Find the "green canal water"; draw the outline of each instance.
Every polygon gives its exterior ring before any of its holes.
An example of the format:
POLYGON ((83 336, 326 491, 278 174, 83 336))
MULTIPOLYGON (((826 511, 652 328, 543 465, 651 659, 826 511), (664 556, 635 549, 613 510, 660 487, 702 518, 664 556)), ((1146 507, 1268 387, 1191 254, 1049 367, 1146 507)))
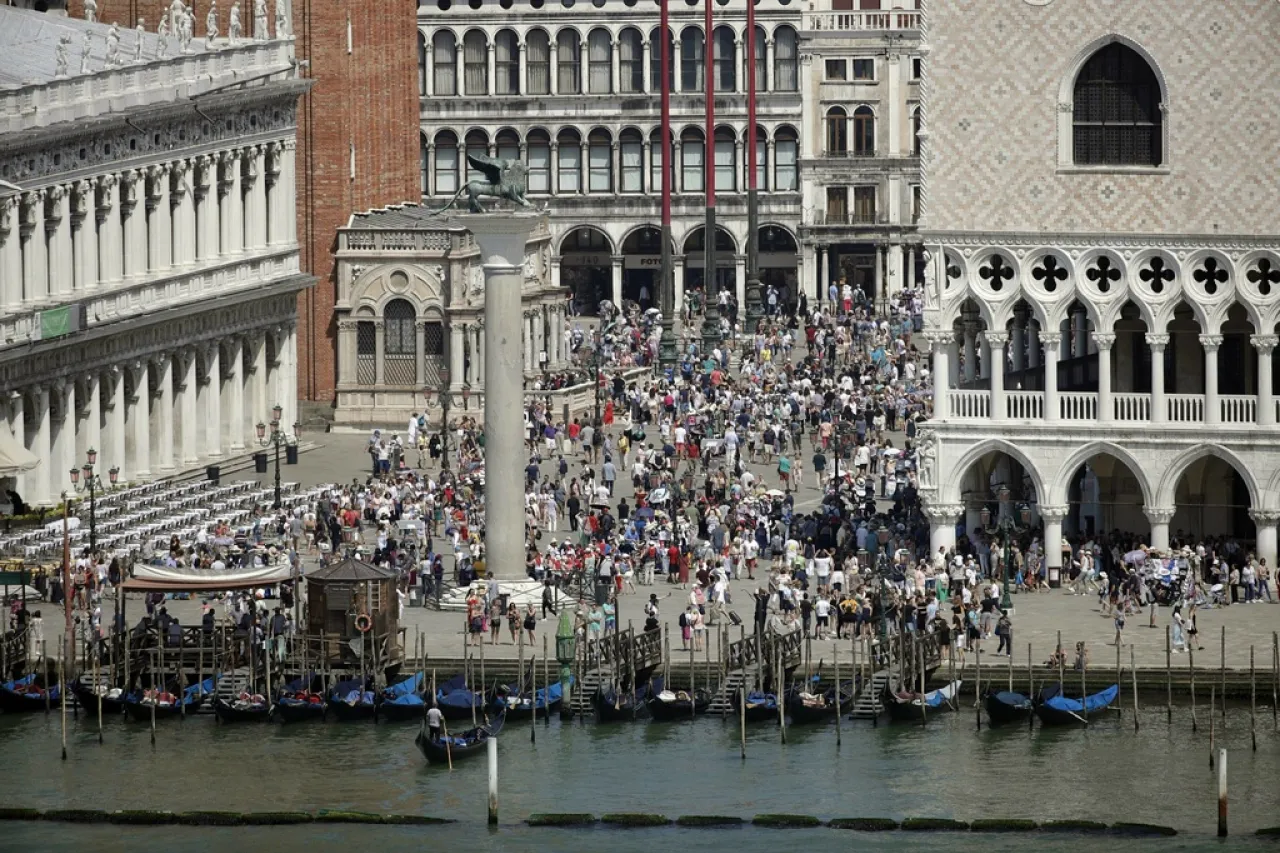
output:
MULTIPOLYGON (((1176 708, 1170 725, 1163 710, 1143 711, 1136 735, 1131 711, 1084 729, 975 729, 974 710, 937 717, 925 727, 845 722, 839 748, 834 725, 791 729, 783 746, 775 726, 748 727, 746 761, 741 760, 736 722, 707 717, 691 723, 614 725, 539 723, 534 744, 528 723, 509 726, 500 739, 500 827, 485 827, 487 774, 483 757, 459 763, 454 771, 427 765, 413 745, 413 724, 218 725, 211 716, 160 723, 154 749, 146 724, 107 719, 104 745, 97 744, 96 723, 82 715, 72 722, 67 762, 60 761, 59 715, 0 715, 0 805, 60 808, 262 811, 343 809, 456 818, 457 825, 422 827, 305 825, 286 827, 222 828, 89 826, 59 823, 0 823, 0 850, 104 851, 172 848, 176 841, 186 853, 234 849, 317 852, 376 845, 380 853, 456 843, 470 850, 643 851, 694 844, 706 851, 849 850, 1091 850, 1116 840, 1038 834, 1025 836, 868 834, 835 830, 703 829, 531 829, 521 823, 530 813, 637 811, 678 815, 795 812, 827 818, 855 816, 1068 819, 1158 823, 1178 828, 1178 838, 1123 841, 1130 852, 1216 849, 1216 776, 1209 766, 1208 725, 1201 707, 1199 733, 1192 734, 1189 708, 1176 708)), ((1250 837, 1257 827, 1280 825, 1280 741, 1269 711, 1258 718, 1258 751, 1251 750, 1248 711, 1235 709, 1215 724, 1217 744, 1229 749, 1232 848, 1280 849, 1250 837)))

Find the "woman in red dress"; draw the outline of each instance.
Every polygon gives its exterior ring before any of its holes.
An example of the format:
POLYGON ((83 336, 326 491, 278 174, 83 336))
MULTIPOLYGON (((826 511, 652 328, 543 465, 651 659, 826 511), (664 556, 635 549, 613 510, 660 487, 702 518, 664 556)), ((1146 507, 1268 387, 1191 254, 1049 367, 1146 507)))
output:
POLYGON ((614 404, 612 400, 607 401, 603 411, 602 422, 604 426, 611 426, 614 421, 614 404))

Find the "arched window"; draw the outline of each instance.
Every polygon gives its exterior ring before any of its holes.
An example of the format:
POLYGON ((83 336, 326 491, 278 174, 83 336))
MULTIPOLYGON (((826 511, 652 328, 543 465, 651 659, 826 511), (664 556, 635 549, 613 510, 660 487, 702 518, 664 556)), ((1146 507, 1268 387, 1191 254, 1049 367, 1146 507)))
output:
MULTIPOLYGON (((662 92, 661 67, 661 41, 660 28, 654 28, 650 34, 650 92, 662 92)), ((674 66, 674 38, 668 30, 667 41, 668 79, 673 86, 676 81, 674 66)))
POLYGON ((621 33, 619 39, 619 56, 620 88, 622 93, 630 94, 642 92, 644 83, 643 44, 643 37, 639 30, 629 27, 621 33))
POLYGON ((612 46, 610 33, 601 27, 591 31, 588 39, 589 93, 594 94, 612 94, 612 46))
POLYGON ((921 109, 917 106, 912 111, 911 116, 912 138, 912 154, 915 156, 920 156, 921 150, 921 142, 920 138, 921 126, 921 109))
POLYGON ((580 39, 577 32, 571 29, 561 29, 557 35, 558 93, 562 95, 569 94, 581 94, 581 72, 580 39))
MULTIPOLYGON (((667 148, 663 143, 662 129, 658 128, 652 131, 650 135, 650 191, 659 193, 662 189, 664 163, 667 163, 667 168, 672 170, 673 164, 668 162, 669 158, 667 148)), ((671 183, 673 191, 676 189, 675 176, 672 172, 671 183)))
POLYGON ((582 192, 581 167, 582 150, 580 138, 576 131, 570 129, 561 131, 557 138, 558 150, 558 162, 557 185, 559 194, 578 193, 582 192))
POLYGON ((429 194, 429 156, 428 141, 425 134, 420 134, 420 191, 421 195, 425 196, 429 194))
POLYGON ((434 192, 438 195, 451 195, 459 189, 459 159, 458 140, 455 134, 450 131, 440 131, 434 138, 434 171, 435 175, 434 192))
POLYGON ((612 193, 612 137, 606 130, 596 129, 591 132, 588 138, 588 191, 592 193, 612 193))
POLYGON ((520 142, 517 133, 509 127, 498 132, 495 138, 497 158, 520 159, 520 142))
POLYGON ((735 35, 732 29, 726 26, 720 26, 713 31, 715 40, 714 47, 715 87, 717 92, 735 92, 737 87, 736 72, 737 57, 736 52, 735 35))
POLYGON ((704 192, 704 184, 703 179, 704 171, 705 145, 703 133, 695 128, 688 128, 681 134, 681 190, 686 193, 699 193, 704 192))
POLYGON ((774 162, 774 191, 795 192, 798 188, 798 136, 793 128, 783 127, 775 131, 774 162))
POLYGON ((374 321, 358 321, 356 327, 356 380, 358 385, 374 385, 376 381, 376 327, 374 321))
POLYGON ((530 130, 527 135, 526 152, 528 169, 527 182, 527 188, 530 193, 549 193, 551 188, 550 177, 550 138, 545 130, 530 130))
POLYGON ((873 111, 867 106, 860 106, 855 110, 853 120, 853 132, 854 152, 855 156, 874 156, 876 147, 875 142, 875 119, 873 111))
POLYGON ((403 299, 395 299, 386 304, 384 312, 383 382, 387 385, 412 385, 416 383, 416 312, 411 303, 403 299))
POLYGON ((456 41, 452 33, 448 31, 439 31, 434 34, 432 42, 433 58, 434 92, 436 96, 450 96, 457 95, 456 62, 456 41))
POLYGON ((1162 138, 1161 89, 1155 74, 1149 64, 1134 50, 1122 44, 1114 42, 1096 52, 1082 68, 1075 82, 1073 102, 1073 150, 1075 165, 1120 165, 1159 166, 1163 161, 1162 138))
POLYGON ((700 92, 704 89, 705 47, 702 30, 696 27, 691 26, 684 29, 681 34, 681 89, 685 92, 700 92))
POLYGON ((488 94, 487 40, 484 31, 472 29, 465 34, 463 45, 464 73, 464 86, 465 94, 471 96, 483 96, 488 94))
POLYGON ((427 92, 427 54, 426 39, 424 33, 418 32, 418 80, 419 96, 425 96, 427 92))
POLYGON ((644 188, 643 183, 644 167, 643 158, 643 141, 639 131, 632 129, 626 129, 620 135, 620 164, 621 168, 620 183, 620 192, 637 193, 642 192, 644 188))
MULTIPOLYGON (((474 130, 467 133, 465 140, 465 152, 468 158, 475 157, 487 157, 489 152, 489 142, 487 134, 480 130, 474 130)), ((467 180, 485 180, 485 176, 468 162, 464 171, 467 180)))
POLYGON ((513 30, 501 30, 495 37, 495 93, 499 95, 520 95, 519 82, 519 51, 517 35, 513 30))
POLYGON ((718 128, 715 131, 714 150, 715 189, 719 192, 735 192, 737 188, 737 162, 736 158, 737 148, 736 136, 732 128, 718 128))
POLYGON ((549 38, 546 32, 540 29, 535 29, 528 32, 526 36, 527 88, 530 95, 546 95, 550 93, 550 51, 549 38))
POLYGON ((798 91, 798 48, 796 31, 788 26, 780 26, 775 30, 774 91, 798 91))
POLYGON ((768 90, 767 61, 767 46, 765 29, 756 25, 754 50, 755 56, 755 86, 757 92, 764 92, 768 90))
POLYGON ((826 153, 830 156, 845 156, 848 152, 848 120, 846 112, 842 107, 835 106, 828 109, 826 116, 826 153))

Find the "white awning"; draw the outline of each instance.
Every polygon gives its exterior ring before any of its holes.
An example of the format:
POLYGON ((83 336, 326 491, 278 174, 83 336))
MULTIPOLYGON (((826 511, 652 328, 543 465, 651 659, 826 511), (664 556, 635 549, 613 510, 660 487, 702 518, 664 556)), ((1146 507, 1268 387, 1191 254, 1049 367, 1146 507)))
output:
POLYGON ((41 463, 40 459, 21 445, 7 429, 0 428, 0 477, 11 477, 34 469, 41 463))

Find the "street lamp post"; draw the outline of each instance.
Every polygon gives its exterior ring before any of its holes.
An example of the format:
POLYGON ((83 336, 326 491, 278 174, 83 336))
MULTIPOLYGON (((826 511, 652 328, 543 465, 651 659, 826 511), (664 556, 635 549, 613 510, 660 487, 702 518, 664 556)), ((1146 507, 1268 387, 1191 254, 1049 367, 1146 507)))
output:
POLYGON ((594 388, 594 428, 599 429, 601 425, 601 407, 600 374, 601 352, 603 341, 603 330, 601 330, 595 344, 593 359, 593 375, 592 379, 594 388))
MULTIPOLYGON (((990 524, 990 510, 985 507, 981 510, 981 520, 984 528, 999 533, 1003 543, 1002 576, 1002 592, 999 605, 1002 610, 1012 614, 1013 610, 1010 587, 1010 567, 1012 560, 1012 545, 1014 537, 1023 529, 1029 526, 1031 510, 1027 504, 1023 503, 1018 506, 1019 517, 1017 522, 1011 515, 1000 515, 993 528, 990 524)), ((1001 486, 998 491, 1002 503, 1008 500, 1010 492, 1007 486, 1001 486)))
MULTIPOLYGON (((282 506, 280 460, 280 449, 289 443, 289 437, 282 429, 281 420, 283 416, 283 409, 281 405, 277 404, 272 411, 273 418, 270 424, 270 435, 267 434, 267 425, 260 421, 256 426, 256 431, 259 445, 263 447, 273 446, 275 454, 274 500, 273 509, 279 510, 282 506)), ((295 422, 294 427, 295 435, 300 425, 295 422)))
MULTIPOLYGON (((449 470, 449 451, 448 447, 449 433, 449 413, 451 406, 451 395, 449 391, 450 374, 448 368, 446 367, 441 369, 441 382, 437 392, 440 396, 442 409, 441 432, 442 472, 449 470)), ((426 393, 428 403, 433 392, 429 388, 426 393)), ((465 399, 469 394, 469 389, 463 389, 465 410, 465 399)))
MULTIPOLYGON (((100 475, 94 473, 98 454, 96 449, 91 448, 86 451, 86 460, 82 469, 70 468, 70 477, 75 491, 79 493, 88 492, 89 498, 89 545, 91 553, 96 553, 96 493, 104 488, 100 475)), ((110 487, 115 488, 119 475, 119 467, 113 467, 108 471, 110 487)))

